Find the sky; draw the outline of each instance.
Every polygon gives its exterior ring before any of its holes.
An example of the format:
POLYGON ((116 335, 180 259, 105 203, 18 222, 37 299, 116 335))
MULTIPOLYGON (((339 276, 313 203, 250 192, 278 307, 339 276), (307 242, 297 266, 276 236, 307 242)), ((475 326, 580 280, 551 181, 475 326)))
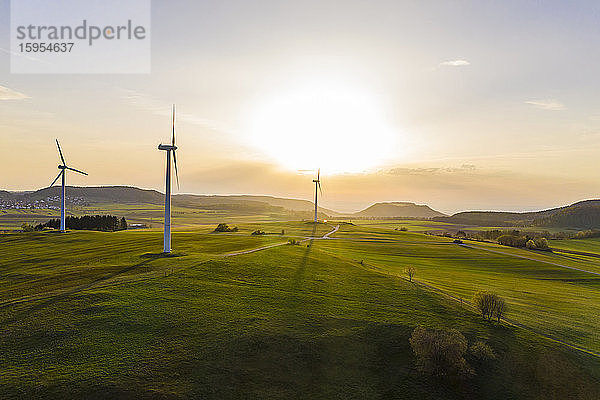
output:
POLYGON ((68 175, 68 185, 128 185, 164 191, 165 154, 155 147, 170 140, 170 104, 177 103, 177 139, 181 192, 204 194, 259 194, 312 199, 314 174, 320 167, 323 189, 322 206, 342 211, 356 211, 378 201, 412 201, 448 213, 466 210, 533 211, 600 197, 598 162, 600 151, 600 3, 593 1, 312 1, 221 0, 217 1, 152 1, 151 74, 10 74, 9 0, 0 0, 0 136, 2 146, 0 190, 33 190, 48 186, 56 174, 59 160, 53 139, 60 139, 68 164, 88 172, 89 176, 68 175))

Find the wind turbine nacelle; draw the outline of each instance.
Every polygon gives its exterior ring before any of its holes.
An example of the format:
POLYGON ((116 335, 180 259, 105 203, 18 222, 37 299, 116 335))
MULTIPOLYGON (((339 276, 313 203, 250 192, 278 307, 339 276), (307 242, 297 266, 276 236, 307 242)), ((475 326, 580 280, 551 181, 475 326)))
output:
POLYGON ((172 145, 168 145, 160 144, 158 147, 159 150, 171 151, 172 149, 173 151, 177 149, 177 146, 172 145))
POLYGON ((317 180, 313 180, 314 183, 318 183, 321 181, 317 180))
POLYGON ((67 169, 67 166, 65 165, 58 165, 58 169, 63 169, 61 170, 67 169))

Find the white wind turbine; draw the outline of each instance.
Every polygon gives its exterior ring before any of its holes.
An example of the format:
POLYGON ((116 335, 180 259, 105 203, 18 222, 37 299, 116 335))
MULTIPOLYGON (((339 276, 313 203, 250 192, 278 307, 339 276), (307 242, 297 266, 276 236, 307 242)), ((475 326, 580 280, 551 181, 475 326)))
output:
POLYGON ((166 145, 160 144, 157 149, 166 151, 166 176, 165 199, 164 233, 164 240, 163 253, 171 253, 171 151, 173 154, 173 159, 178 189, 179 188, 178 171, 177 169, 176 154, 177 147, 175 145, 175 105, 173 105, 172 112, 172 145, 166 145))
POLYGON ((67 166, 64 158, 57 138, 56 142, 62 163, 61 165, 58 165, 59 173, 50 186, 51 188, 60 176, 62 179, 61 191, 62 195, 61 202, 61 208, 60 231, 64 233, 66 229, 65 216, 65 180, 66 170, 70 170, 84 175, 88 175, 87 173, 67 166))
POLYGON ((317 179, 312 180, 315 184, 315 199, 314 203, 315 207, 314 214, 314 222, 316 223, 318 220, 317 216, 318 208, 318 192, 322 193, 320 182, 320 169, 318 169, 317 179))

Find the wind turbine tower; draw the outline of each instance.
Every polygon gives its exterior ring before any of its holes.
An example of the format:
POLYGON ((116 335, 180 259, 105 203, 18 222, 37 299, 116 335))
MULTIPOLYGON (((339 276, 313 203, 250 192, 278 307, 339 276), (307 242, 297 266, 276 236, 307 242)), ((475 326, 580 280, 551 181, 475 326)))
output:
POLYGON ((178 172, 177 168, 176 155, 177 146, 175 144, 175 105, 173 105, 172 112, 172 141, 171 145, 159 144, 158 149, 161 150, 166 151, 166 174, 165 197, 164 231, 163 250, 164 253, 171 253, 171 152, 172 152, 178 189, 179 187, 178 172))
POLYGON ((58 165, 59 173, 50 186, 51 187, 55 184, 59 177, 61 178, 61 207, 60 232, 66 232, 66 218, 65 195, 65 182, 66 170, 70 170, 84 175, 88 175, 87 173, 67 166, 64 158, 57 138, 56 142, 61 160, 62 164, 58 165))
POLYGON ((318 222, 317 214, 318 210, 318 193, 320 192, 322 196, 322 192, 320 182, 320 169, 318 169, 317 179, 312 180, 314 184, 315 182, 315 198, 314 205, 315 203, 314 216, 314 223, 318 222))

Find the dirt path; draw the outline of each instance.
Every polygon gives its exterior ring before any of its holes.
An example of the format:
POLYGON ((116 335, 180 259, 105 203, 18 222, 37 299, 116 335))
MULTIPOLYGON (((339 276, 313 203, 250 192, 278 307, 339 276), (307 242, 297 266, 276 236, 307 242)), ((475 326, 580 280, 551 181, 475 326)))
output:
MULTIPOLYGON (((224 254, 223 257, 228 257, 247 254, 280 246, 288 244, 285 242, 281 242, 283 243, 278 243, 265 246, 253 249, 236 252, 232 253, 224 254)), ((340 225, 336 225, 332 230, 320 237, 305 237, 299 242, 304 242, 310 240, 314 240, 329 239, 331 235, 339 230, 340 225)))

